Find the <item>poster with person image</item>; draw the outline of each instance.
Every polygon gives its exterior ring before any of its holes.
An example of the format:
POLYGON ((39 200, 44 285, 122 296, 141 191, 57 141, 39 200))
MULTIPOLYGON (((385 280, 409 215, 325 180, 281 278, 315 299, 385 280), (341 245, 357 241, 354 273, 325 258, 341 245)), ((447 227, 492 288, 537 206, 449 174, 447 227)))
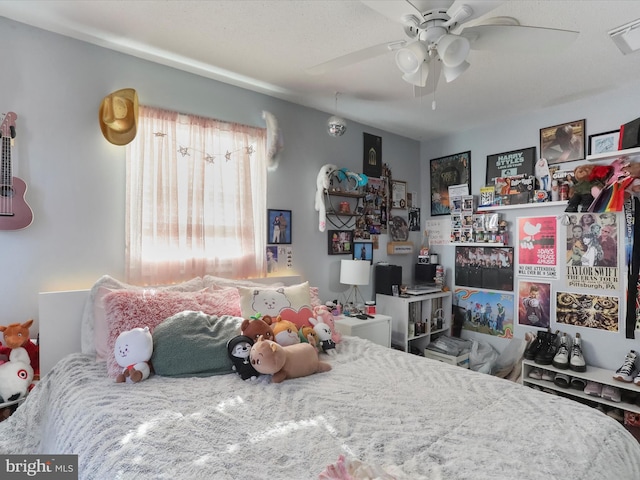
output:
POLYGON ((550 325, 550 314, 551 284, 544 282, 520 281, 518 285, 518 325, 532 326, 542 328, 548 328, 550 325))
POLYGON ((618 220, 615 212, 589 213, 575 213, 568 216, 566 222, 566 266, 567 286, 574 288, 584 288, 614 290, 619 288, 618 220))
POLYGON ((510 293, 496 292, 473 289, 455 288, 453 301, 457 311, 464 319, 462 328, 466 330, 488 334, 503 338, 513 338, 514 306, 514 295, 510 293))

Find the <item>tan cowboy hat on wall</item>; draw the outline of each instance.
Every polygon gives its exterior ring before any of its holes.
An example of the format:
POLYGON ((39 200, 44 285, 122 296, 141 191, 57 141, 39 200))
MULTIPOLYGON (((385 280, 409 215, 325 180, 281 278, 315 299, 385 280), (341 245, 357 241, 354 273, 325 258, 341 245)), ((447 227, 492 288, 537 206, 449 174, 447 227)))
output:
POLYGON ((99 119, 100 127, 105 138, 112 144, 121 146, 126 145, 132 141, 135 137, 137 132, 138 112, 138 99, 136 91, 131 88, 126 88, 114 92, 105 97, 102 101, 99 111, 99 119))

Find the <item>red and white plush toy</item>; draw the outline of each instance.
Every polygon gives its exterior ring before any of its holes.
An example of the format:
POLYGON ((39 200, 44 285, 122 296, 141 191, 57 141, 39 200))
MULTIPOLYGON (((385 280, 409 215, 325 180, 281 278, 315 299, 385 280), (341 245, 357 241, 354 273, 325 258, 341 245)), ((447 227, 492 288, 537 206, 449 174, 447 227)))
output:
POLYGON ((150 376, 151 370, 150 360, 153 352, 153 339, 148 327, 136 328, 120 333, 115 342, 114 353, 117 362, 123 369, 122 373, 115 379, 117 383, 127 382, 128 383, 136 383, 146 379, 150 376))
POLYGON ((10 351, 9 361, 0 365, 0 403, 3 403, 17 400, 26 395, 34 376, 34 371, 30 364, 30 359, 26 349, 19 347, 10 351))
POLYGON ((319 360, 318 353, 314 347, 308 343, 300 343, 284 347, 275 342, 260 338, 252 347, 250 353, 251 364, 259 373, 272 375, 272 383, 279 383, 287 379, 297 378, 331 370, 331 365, 319 360))
POLYGON ((18 348, 24 348, 27 353, 30 360, 30 364, 36 378, 39 378, 39 346, 31 341, 29 329, 33 323, 32 319, 22 323, 14 323, 7 326, 0 326, 0 332, 3 332, 3 335, 5 347, 0 346, 0 355, 10 356, 12 350, 18 348))

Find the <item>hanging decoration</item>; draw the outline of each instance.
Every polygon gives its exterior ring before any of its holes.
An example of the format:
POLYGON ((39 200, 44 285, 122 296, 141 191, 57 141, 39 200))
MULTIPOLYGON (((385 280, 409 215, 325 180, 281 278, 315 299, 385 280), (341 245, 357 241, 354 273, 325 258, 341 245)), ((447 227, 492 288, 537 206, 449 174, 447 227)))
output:
MULTIPOLYGON (((230 161, 232 157, 238 154, 244 154, 251 156, 255 151, 254 144, 231 151, 227 151, 224 153, 219 153, 211 154, 188 146, 178 145, 177 151, 182 157, 191 156, 191 152, 196 152, 203 155, 205 162, 210 164, 214 164, 216 159, 224 157, 226 161, 230 161)), ((165 137, 168 135, 162 132, 154 132, 154 137, 165 137)))

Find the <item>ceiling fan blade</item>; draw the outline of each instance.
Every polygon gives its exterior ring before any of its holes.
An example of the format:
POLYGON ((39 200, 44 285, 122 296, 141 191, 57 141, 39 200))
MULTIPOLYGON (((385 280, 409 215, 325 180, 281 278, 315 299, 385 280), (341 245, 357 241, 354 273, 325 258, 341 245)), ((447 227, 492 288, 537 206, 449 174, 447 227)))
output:
POLYGON ((388 0, 361 0, 362 3, 386 17, 392 20, 400 23, 404 23, 403 18, 406 16, 413 15, 418 17, 422 22, 422 13, 408 1, 388 0))
POLYGON ((487 50, 499 52, 522 53, 529 53, 553 51, 566 47, 576 40, 579 32, 575 31, 517 25, 488 25, 484 24, 465 28, 460 35, 469 38, 472 50, 487 50))
POLYGON ((306 73, 313 75, 320 75, 372 58, 379 56, 402 47, 406 45, 406 41, 402 40, 395 42, 389 42, 377 45, 353 52, 344 55, 306 69, 306 73))
POLYGON ((486 14, 504 3, 504 0, 455 0, 453 4, 448 8, 447 13, 452 19, 464 5, 471 7, 472 11, 471 16, 463 16, 462 22, 468 22, 486 14))

